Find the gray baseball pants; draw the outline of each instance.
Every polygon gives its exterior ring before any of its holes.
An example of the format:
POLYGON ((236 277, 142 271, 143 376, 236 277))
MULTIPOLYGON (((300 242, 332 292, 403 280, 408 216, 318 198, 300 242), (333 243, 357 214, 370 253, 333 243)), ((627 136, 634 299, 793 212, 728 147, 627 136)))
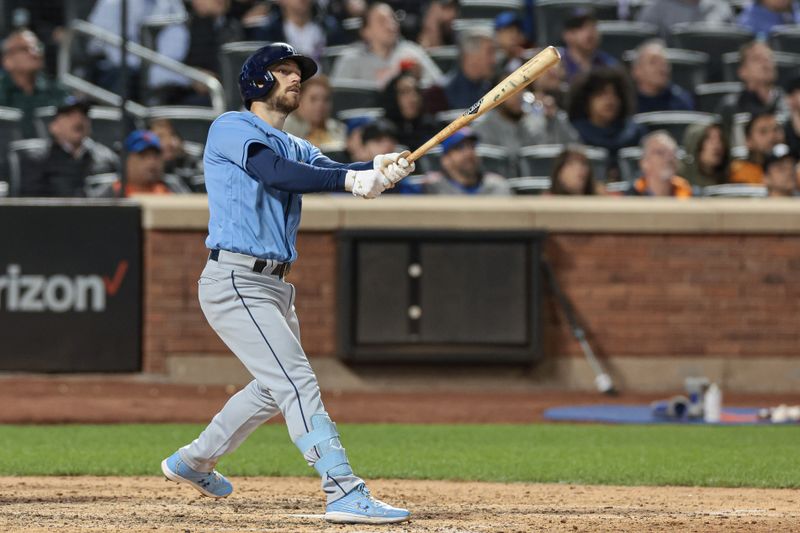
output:
POLYGON ((202 310, 211 326, 230 349, 240 360, 255 379, 232 397, 195 441, 180 449, 181 458, 192 468, 199 471, 211 471, 222 456, 233 451, 259 426, 280 412, 285 418, 290 437, 303 454, 309 465, 315 466, 322 478, 322 488, 331 503, 364 482, 352 472, 333 424, 325 411, 316 377, 301 346, 299 324, 294 308, 295 286, 270 273, 278 263, 272 261, 260 272, 253 272, 256 258, 220 250, 217 261, 209 260, 199 279, 199 298, 202 310))

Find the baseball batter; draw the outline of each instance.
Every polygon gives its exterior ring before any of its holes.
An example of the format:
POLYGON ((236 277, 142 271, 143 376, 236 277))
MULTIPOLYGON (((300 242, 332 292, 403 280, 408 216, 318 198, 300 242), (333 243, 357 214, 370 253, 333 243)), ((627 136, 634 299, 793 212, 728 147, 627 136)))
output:
POLYGON ((335 427, 323 405, 316 377, 301 346, 298 320, 294 308, 295 288, 284 279, 297 256, 295 245, 300 219, 302 192, 349 191, 359 198, 374 198, 414 170, 414 166, 398 154, 381 154, 372 162, 343 165, 326 158, 310 143, 281 131, 287 115, 299 105, 300 84, 318 71, 315 62, 284 43, 273 43, 258 50, 244 62, 240 76, 240 91, 247 111, 223 113, 210 127, 204 160, 210 214, 208 238, 209 259, 199 281, 199 302, 208 322, 256 379, 232 397, 198 438, 161 462, 162 471, 169 480, 189 484, 208 497, 222 498, 232 494, 232 484, 214 469, 220 457, 235 450, 257 427, 280 412, 285 418, 291 438, 309 464, 318 471, 327 500, 325 518, 331 522, 390 523, 409 520, 409 511, 387 505, 371 496, 363 480, 353 472, 335 427))

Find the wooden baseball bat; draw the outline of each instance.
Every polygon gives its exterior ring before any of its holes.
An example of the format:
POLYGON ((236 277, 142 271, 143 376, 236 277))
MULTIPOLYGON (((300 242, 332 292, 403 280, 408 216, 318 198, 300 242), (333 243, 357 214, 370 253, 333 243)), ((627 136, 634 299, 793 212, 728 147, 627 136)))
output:
POLYGON ((412 153, 405 158, 410 162, 414 162, 434 147, 457 131, 500 104, 508 98, 522 90, 539 77, 548 69, 557 64, 561 58, 557 49, 550 45, 521 66, 493 88, 462 114, 412 153))

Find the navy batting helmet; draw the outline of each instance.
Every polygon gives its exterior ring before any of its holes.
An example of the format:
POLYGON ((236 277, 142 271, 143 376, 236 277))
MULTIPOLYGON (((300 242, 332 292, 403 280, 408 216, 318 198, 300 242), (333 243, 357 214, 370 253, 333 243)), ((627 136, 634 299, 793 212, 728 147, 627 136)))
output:
POLYGON ((316 73, 318 68, 314 60, 296 52, 294 48, 288 44, 280 42, 276 42, 267 45, 254 52, 243 64, 239 79, 240 93, 246 108, 250 109, 250 101, 266 96, 274 85, 275 79, 268 69, 271 65, 290 58, 298 63, 301 73, 301 81, 305 81, 316 73))

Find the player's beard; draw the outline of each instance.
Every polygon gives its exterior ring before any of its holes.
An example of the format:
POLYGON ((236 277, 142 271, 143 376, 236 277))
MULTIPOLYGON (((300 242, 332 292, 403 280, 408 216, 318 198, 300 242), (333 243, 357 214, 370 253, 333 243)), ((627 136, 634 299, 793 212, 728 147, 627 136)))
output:
POLYGON ((277 111, 288 115, 299 107, 300 98, 298 93, 283 92, 283 93, 273 95, 268 99, 267 103, 269 107, 277 111))

